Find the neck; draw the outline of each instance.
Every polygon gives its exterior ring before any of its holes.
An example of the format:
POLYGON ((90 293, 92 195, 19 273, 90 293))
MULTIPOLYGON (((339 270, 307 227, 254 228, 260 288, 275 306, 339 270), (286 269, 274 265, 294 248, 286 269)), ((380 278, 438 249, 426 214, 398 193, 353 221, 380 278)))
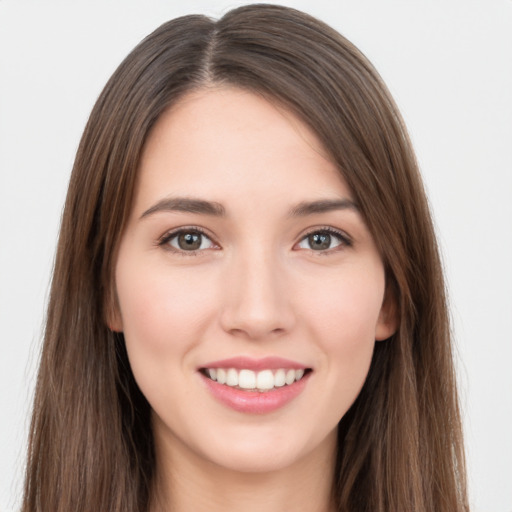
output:
POLYGON ((306 456, 287 467, 270 471, 252 472, 241 472, 219 466, 211 462, 205 461, 182 445, 174 448, 171 457, 157 446, 157 462, 156 475, 151 512, 188 512, 192 509, 196 512, 217 512, 229 510, 242 510, 246 512, 281 512, 285 510, 308 510, 308 512, 333 512, 332 485, 334 473, 336 437, 334 435, 325 440, 325 450, 321 450, 321 457, 317 453, 306 456))

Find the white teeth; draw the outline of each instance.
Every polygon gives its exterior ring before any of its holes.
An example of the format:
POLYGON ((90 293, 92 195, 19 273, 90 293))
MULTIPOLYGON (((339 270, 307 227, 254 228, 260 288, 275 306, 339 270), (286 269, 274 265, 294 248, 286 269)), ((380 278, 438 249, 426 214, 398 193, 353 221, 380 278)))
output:
POLYGON ((246 369, 240 371, 239 376, 239 386, 243 389, 253 389, 258 386, 256 386, 256 375, 254 371, 246 369))
POLYGON ((224 369, 220 368, 216 370, 217 376, 217 382, 221 384, 225 384, 226 382, 226 372, 224 369))
POLYGON ((285 385, 286 383, 286 375, 284 370, 282 369, 278 369, 274 376, 274 386, 277 387, 281 387, 285 385))
POLYGON ((247 369, 237 370, 233 368, 226 369, 222 368, 208 368, 205 373, 213 380, 231 387, 238 387, 242 389, 263 391, 267 391, 272 389, 286 385, 290 385, 304 377, 305 369, 296 369, 278 369, 274 371, 269 369, 264 370, 257 372, 247 369))
POLYGON ((274 378, 273 374, 271 370, 264 370, 257 373, 256 386, 259 390, 268 390, 273 388, 275 384, 274 383, 274 378))
POLYGON ((285 383, 288 385, 292 384, 295 380, 295 370, 291 369, 286 372, 285 383))
POLYGON ((233 387, 238 386, 239 381, 238 377, 238 373, 235 369, 231 368, 232 369, 228 369, 226 379, 226 384, 233 387))

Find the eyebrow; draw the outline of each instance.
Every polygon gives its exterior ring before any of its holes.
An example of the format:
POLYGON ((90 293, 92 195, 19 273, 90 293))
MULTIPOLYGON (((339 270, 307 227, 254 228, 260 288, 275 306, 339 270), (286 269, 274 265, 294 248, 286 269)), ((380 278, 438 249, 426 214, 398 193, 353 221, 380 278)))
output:
MULTIPOLYGON (((224 217, 226 213, 224 206, 219 203, 195 198, 175 197, 177 198, 165 198, 159 201, 143 213, 140 218, 144 218, 158 212, 179 212, 192 213, 220 217, 224 217)), ((288 216, 293 217, 302 217, 314 214, 318 214, 338 210, 352 209, 359 212, 359 209, 354 201, 347 199, 333 199, 331 200, 321 200, 306 202, 302 202, 295 206, 289 211, 288 216)))
POLYGON ((359 208, 355 202, 349 199, 343 199, 321 200, 309 202, 301 202, 290 210, 289 216, 294 217, 301 217, 316 214, 324 213, 336 210, 341 210, 350 209, 358 212, 359 208))
POLYGON ((200 199, 178 197, 180 198, 166 198, 159 201, 143 213, 140 218, 143 218, 158 212, 172 212, 174 211, 179 212, 194 213, 220 217, 225 215, 225 208, 220 203, 208 201, 200 199))

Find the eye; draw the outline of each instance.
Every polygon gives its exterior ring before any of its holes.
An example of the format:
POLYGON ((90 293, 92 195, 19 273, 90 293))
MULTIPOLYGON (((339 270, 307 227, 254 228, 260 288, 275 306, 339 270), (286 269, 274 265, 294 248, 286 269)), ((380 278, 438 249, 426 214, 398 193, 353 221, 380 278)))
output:
POLYGON ((323 229, 312 232, 307 235, 298 243, 297 247, 301 249, 307 249, 315 251, 326 251, 334 249, 341 246, 350 246, 351 244, 350 240, 346 235, 332 229, 323 229))
POLYGON ((175 231, 164 236, 158 244, 162 246, 169 246, 173 250, 181 252, 188 252, 192 253, 198 251, 215 248, 216 246, 211 239, 198 229, 189 229, 185 230, 175 231))

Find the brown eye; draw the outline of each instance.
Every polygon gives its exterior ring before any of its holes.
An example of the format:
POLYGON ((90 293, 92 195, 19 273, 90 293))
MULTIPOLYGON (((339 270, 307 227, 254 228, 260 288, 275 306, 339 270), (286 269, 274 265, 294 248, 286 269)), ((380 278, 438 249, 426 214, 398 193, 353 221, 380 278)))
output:
POLYGON ((164 242, 169 245, 175 250, 189 252, 213 248, 214 246, 213 242, 208 237, 202 233, 197 231, 180 231, 182 232, 175 233, 169 236, 164 242))
POLYGON ((196 250, 200 248, 202 240, 202 235, 191 233, 179 234, 177 238, 177 243, 180 249, 185 250, 196 250))
POLYGON ((331 248, 331 235, 327 233, 315 233, 307 237, 308 243, 310 248, 314 250, 325 250, 331 248))
POLYGON ((328 251, 342 245, 349 246, 350 242, 348 238, 340 233, 324 230, 312 232, 307 235, 299 242, 298 247, 302 249, 307 249, 315 251, 328 251))

